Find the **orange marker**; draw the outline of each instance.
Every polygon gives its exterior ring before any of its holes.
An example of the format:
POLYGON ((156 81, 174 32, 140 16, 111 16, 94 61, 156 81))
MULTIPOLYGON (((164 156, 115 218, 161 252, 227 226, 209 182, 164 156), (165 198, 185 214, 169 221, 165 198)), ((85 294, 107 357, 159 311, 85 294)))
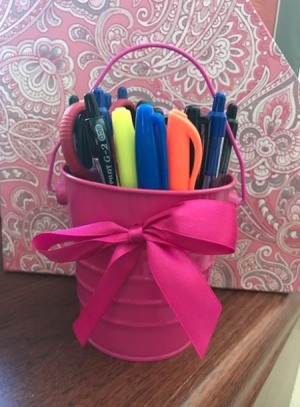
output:
POLYGON ((171 190, 190 190, 194 189, 197 177, 199 173, 201 165, 203 151, 200 136, 195 126, 191 123, 187 117, 187 115, 177 109, 173 109, 168 114, 167 137, 168 160, 169 170, 169 185, 171 190), (190 175, 190 140, 192 141, 194 148, 194 164, 190 175))

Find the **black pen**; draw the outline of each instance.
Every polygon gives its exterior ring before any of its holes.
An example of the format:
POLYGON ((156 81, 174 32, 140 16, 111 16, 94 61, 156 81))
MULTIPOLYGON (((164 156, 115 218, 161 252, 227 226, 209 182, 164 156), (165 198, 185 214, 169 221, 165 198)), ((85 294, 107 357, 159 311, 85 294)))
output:
POLYGON ((97 169, 101 179, 101 170, 103 175, 103 179, 106 184, 117 185, 116 172, 109 140, 109 134, 104 119, 100 115, 98 105, 94 93, 89 93, 84 96, 84 99, 88 118, 85 121, 87 128, 88 138, 94 167, 97 169))
MULTIPOLYGON (((202 136, 200 132, 200 108, 195 105, 189 105, 185 107, 184 112, 186 114, 188 118, 198 130, 201 140, 202 142, 202 136)), ((194 149, 193 144, 194 143, 190 142, 190 172, 191 174, 194 164, 194 149)))
MULTIPOLYGON (((221 185, 224 177, 227 173, 230 159, 232 145, 228 134, 226 130, 220 163, 219 170, 218 181, 218 185, 221 185)), ((232 103, 228 105, 226 113, 228 122, 231 129, 235 138, 236 138, 238 127, 238 121, 236 120, 238 108, 236 104, 232 103)))
MULTIPOLYGON (((203 150, 203 155, 201 164, 201 168, 195 185, 195 189, 201 189, 203 184, 208 156, 209 149, 208 148, 209 144, 210 126, 210 119, 208 115, 201 113, 201 109, 195 105, 188 105, 185 109, 185 113, 186 113, 190 121, 194 124, 198 131, 201 139, 203 150)), ((193 165, 194 155, 194 150, 191 142, 190 149, 190 172, 193 165)))
POLYGON ((79 159, 85 168, 90 169, 92 166, 92 156, 89 143, 87 131, 87 126, 86 122, 87 116, 86 111, 82 111, 79 115, 77 119, 78 120, 77 139, 77 154, 79 159))
POLYGON ((210 119, 209 115, 203 114, 202 115, 200 111, 200 120, 199 118, 200 126, 200 133, 202 136, 203 154, 201 166, 200 173, 196 182, 195 189, 202 189, 208 160, 209 153, 210 131, 210 119))

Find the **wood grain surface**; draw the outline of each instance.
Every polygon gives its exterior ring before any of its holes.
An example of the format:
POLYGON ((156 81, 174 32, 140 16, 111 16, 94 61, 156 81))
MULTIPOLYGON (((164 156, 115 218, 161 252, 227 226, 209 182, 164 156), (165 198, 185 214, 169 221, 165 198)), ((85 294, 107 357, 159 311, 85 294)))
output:
POLYGON ((126 362, 109 357, 89 346, 81 348, 76 341, 71 328, 78 311, 75 279, 58 276, 48 276, 11 273, 1 273, 0 295, 0 407, 27 407, 31 406, 50 407, 135 406, 139 407, 182 406, 220 407, 224 406, 250 406, 266 378, 299 314, 300 296, 291 295, 215 290, 225 308, 205 359, 201 361, 191 347, 179 356, 160 362, 140 363, 126 362))

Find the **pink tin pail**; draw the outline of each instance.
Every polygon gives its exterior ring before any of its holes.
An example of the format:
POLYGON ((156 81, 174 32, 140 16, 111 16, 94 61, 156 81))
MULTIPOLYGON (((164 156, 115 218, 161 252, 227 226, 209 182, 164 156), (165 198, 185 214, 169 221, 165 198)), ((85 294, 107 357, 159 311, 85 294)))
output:
MULTIPOLYGON (((236 209, 245 199, 243 162, 237 147, 233 141, 241 166, 243 201, 238 201, 234 188, 236 181, 230 174, 222 187, 192 191, 166 191, 133 189, 111 186, 76 178, 69 173, 66 166, 60 169, 62 177, 56 188, 57 200, 63 204, 68 204, 72 227, 65 231, 55 231, 35 236, 33 246, 54 261, 76 261, 77 292, 81 310, 81 314, 74 324, 74 330, 81 344, 88 341, 96 348, 105 353, 118 358, 135 361, 147 361, 160 360, 178 354, 192 342, 198 354, 203 357, 221 311, 221 305, 207 283, 208 272, 216 254, 233 253, 235 246, 237 230, 236 209), (59 243, 71 243, 57 249, 49 249, 59 243)), ((140 45, 128 49, 115 58, 101 75, 101 79, 116 60, 133 50, 149 46, 157 46, 174 50, 189 58, 195 64, 195 60, 183 51, 171 46, 157 43, 140 45)), ((50 189, 55 153, 54 149, 52 156, 48 185, 50 189)))

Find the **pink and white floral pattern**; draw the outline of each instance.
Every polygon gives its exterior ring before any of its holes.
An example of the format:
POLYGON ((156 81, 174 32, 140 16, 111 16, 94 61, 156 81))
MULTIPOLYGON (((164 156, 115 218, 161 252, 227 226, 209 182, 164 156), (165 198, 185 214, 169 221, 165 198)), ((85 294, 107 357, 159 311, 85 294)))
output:
MULTIPOLYGON (((5 268, 9 270, 73 274, 74 264, 56 265, 32 250, 30 243, 32 237, 40 231, 68 227, 68 216, 66 208, 60 206, 45 187, 48 168, 49 153, 58 137, 58 126, 69 97, 73 92, 82 96, 94 82, 99 72, 112 56, 129 45, 149 41, 161 41, 177 45, 199 59, 209 74, 216 89, 226 92, 228 101, 239 104, 239 125, 238 141, 246 164, 248 200, 246 205, 239 209, 239 238, 236 252, 232 255, 219 257, 209 275, 212 286, 272 291, 300 291, 300 97, 299 82, 248 0, 152 0, 75 0, 19 0, 11 1, 3 0, 0 6, 0 149, 2 191, 1 198, 5 268)), ((150 98, 158 105, 166 108, 181 107, 188 103, 199 103, 205 112, 211 106, 211 98, 201 74, 179 55, 164 50, 149 49, 138 51, 124 57, 105 78, 102 86, 114 94, 120 85, 127 86, 131 98, 150 98)), ((233 154, 231 162, 231 170, 237 178, 240 192, 239 163, 233 154)), ((63 157, 59 155, 55 170, 56 176, 63 157)))

